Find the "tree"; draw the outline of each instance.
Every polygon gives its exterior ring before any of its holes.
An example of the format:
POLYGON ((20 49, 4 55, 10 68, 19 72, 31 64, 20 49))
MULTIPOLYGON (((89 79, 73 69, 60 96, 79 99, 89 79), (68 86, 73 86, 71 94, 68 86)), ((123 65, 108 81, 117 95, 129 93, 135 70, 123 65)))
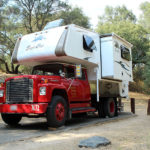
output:
MULTIPOLYGON (((14 18, 15 10, 15 9, 12 10, 7 4, 8 1, 1 1, 0 4, 0 16, 1 20, 0 25, 0 58, 1 70, 3 65, 4 65, 7 73, 17 73, 19 65, 15 65, 10 62, 10 56, 12 53, 13 49, 15 45, 15 39, 14 35, 16 31, 15 24, 13 23, 16 18, 15 16, 14 18), (10 67, 9 68, 9 63, 12 66, 10 67)), ((17 36, 16 37, 17 39, 17 36)))
POLYGON ((125 7, 127 6, 122 5, 124 6, 118 6, 114 8, 110 6, 106 6, 104 15, 100 16, 99 19, 99 23, 100 23, 111 22, 109 23, 124 21, 130 21, 134 23, 136 22, 136 16, 132 13, 133 12, 129 10, 125 7))
POLYGON ((61 18, 64 19, 64 23, 67 25, 68 24, 75 24, 86 28, 90 28, 89 18, 83 13, 82 9, 78 8, 79 7, 71 8, 71 7, 66 10, 68 11, 63 11, 58 14, 57 17, 57 18, 61 18))
POLYGON ((69 6, 66 3, 59 0, 15 0, 16 4, 16 7, 17 5, 19 10, 20 8, 20 18, 23 24, 23 27, 26 29, 27 33, 31 33, 37 31, 41 31, 46 24, 46 23, 50 21, 50 18, 55 14, 53 13, 58 13, 58 12, 67 8, 69 6))
POLYGON ((3 18, 3 14, 2 16, 3 10, 4 8, 7 3, 7 1, 3 0, 1 0, 0 3, 0 27, 1 29, 3 18))
MULTIPOLYGON (((140 5, 140 9, 142 10, 142 16, 141 14, 139 22, 147 31, 147 38, 149 41, 150 43, 150 2, 145 2, 140 5)), ((146 54, 146 63, 144 67, 144 73, 143 71, 144 80, 146 87, 148 93, 150 93, 149 91, 150 89, 150 47, 146 54)))
POLYGON ((150 60, 149 62, 150 58, 150 51, 147 52, 147 58, 146 56, 147 60, 147 61, 144 67, 143 78, 144 76, 144 82, 146 87, 146 91, 149 95, 150 93, 150 60))
POLYGON ((142 15, 140 16, 140 20, 139 21, 142 26, 148 30, 148 31, 150 35, 150 2, 145 2, 140 5, 140 9, 142 10, 142 15))

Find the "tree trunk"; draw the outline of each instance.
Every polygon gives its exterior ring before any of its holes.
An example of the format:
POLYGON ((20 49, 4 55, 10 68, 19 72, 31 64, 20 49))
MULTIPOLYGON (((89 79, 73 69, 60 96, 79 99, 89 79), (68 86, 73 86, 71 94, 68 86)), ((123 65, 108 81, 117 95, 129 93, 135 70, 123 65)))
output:
POLYGON ((17 74, 19 73, 19 69, 20 65, 17 65, 15 68, 15 69, 14 73, 17 74))
POLYGON ((11 71, 9 69, 7 62, 5 62, 6 73, 11 73, 11 71))

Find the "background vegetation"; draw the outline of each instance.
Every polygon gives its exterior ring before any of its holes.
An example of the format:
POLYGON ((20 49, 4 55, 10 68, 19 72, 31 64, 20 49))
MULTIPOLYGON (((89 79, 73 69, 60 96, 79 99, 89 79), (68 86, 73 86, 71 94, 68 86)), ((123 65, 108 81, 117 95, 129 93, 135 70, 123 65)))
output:
MULTIPOLYGON (((18 65, 11 64, 11 57, 17 38, 25 34, 26 34, 42 30, 46 23, 54 20, 60 18, 64 19, 65 24, 69 24, 73 23, 86 28, 91 28, 90 21, 88 17, 83 13, 82 9, 77 7, 73 8, 69 6, 67 2, 58 0, 1 0, 0 3, 0 71, 13 74, 22 73, 29 73, 30 69, 26 67, 18 65)), ((130 90, 140 92, 150 92, 150 2, 143 2, 140 6, 141 12, 142 10, 142 15, 137 19, 135 15, 132 11, 127 9, 126 6, 119 6, 114 8, 110 6, 106 6, 104 14, 99 16, 99 21, 97 26, 94 30, 101 34, 114 32, 124 38, 128 41, 133 44, 132 53, 133 65, 134 83, 130 84, 130 90)))

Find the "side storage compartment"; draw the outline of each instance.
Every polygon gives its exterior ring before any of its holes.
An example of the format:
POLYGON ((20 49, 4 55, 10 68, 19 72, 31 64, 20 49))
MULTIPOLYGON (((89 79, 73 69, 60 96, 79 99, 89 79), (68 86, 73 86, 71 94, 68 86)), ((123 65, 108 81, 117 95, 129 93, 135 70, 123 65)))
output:
MULTIPOLYGON (((99 91, 100 97, 117 97, 121 96, 120 93, 121 95, 122 85, 121 87, 122 83, 121 82, 117 82, 109 80, 103 80, 105 79, 99 81, 99 91)), ((97 92, 97 90, 96 81, 89 81, 90 86, 91 94, 96 94, 97 92)))

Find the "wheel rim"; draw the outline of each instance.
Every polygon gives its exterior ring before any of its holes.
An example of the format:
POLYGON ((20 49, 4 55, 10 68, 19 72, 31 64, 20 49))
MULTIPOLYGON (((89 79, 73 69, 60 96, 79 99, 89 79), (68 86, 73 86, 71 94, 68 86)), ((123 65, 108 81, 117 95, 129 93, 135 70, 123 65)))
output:
POLYGON ((110 113, 113 113, 115 108, 114 102, 112 102, 114 101, 110 102, 110 113))
POLYGON ((56 106, 55 112, 56 118, 58 121, 62 121, 64 119, 65 113, 65 109, 63 104, 62 103, 58 103, 56 106))

